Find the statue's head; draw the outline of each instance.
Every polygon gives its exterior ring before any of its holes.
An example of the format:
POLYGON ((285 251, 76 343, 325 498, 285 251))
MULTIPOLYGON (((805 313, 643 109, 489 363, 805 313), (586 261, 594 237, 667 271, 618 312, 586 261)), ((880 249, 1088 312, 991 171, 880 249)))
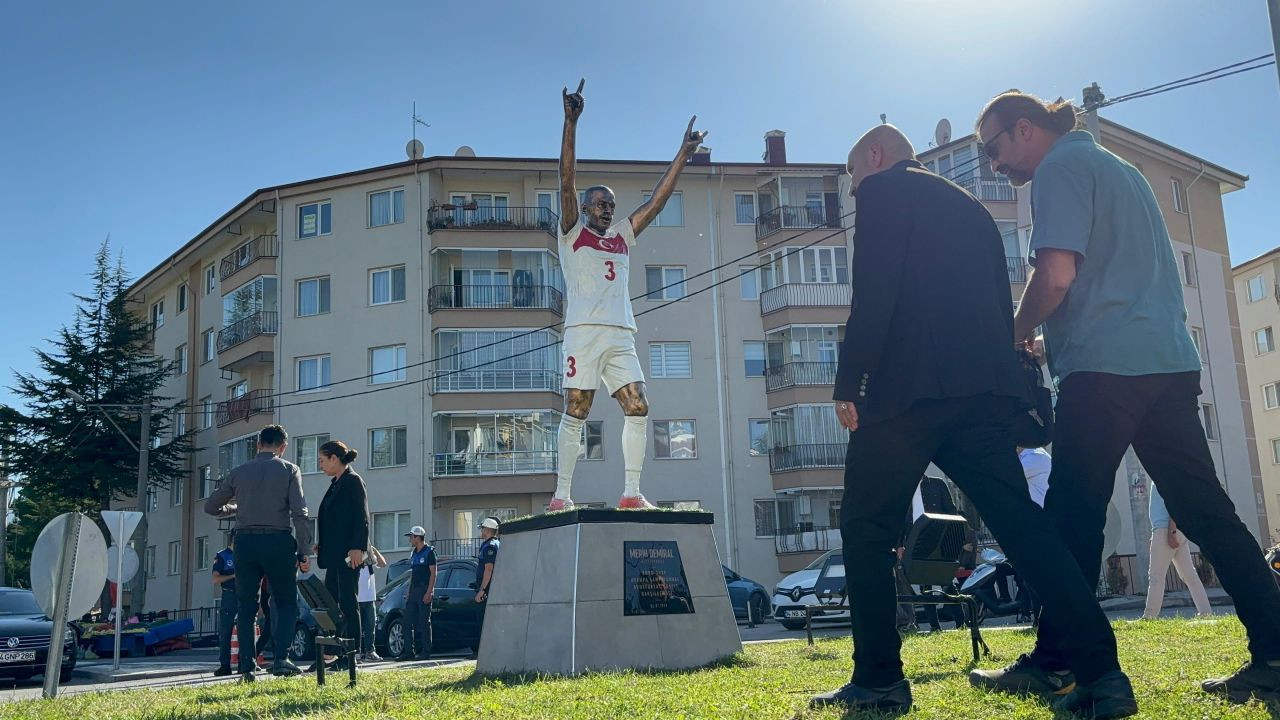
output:
POLYGON ((586 188, 581 208, 587 226, 600 233, 606 232, 612 223, 616 208, 614 192, 608 187, 603 185, 597 185, 586 188))

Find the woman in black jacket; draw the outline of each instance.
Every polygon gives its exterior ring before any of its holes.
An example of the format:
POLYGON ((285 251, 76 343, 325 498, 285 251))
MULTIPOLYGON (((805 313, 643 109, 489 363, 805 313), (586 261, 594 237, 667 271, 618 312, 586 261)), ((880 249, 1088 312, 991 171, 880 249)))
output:
POLYGON ((361 633, 357 598, 359 571, 369 547, 370 520, 365 482, 349 467, 359 454, 340 441, 329 441, 319 448, 319 463, 321 470, 331 477, 331 483, 319 507, 317 518, 318 525, 316 555, 318 567, 325 570, 325 586, 338 603, 343 617, 342 637, 359 640, 361 633))

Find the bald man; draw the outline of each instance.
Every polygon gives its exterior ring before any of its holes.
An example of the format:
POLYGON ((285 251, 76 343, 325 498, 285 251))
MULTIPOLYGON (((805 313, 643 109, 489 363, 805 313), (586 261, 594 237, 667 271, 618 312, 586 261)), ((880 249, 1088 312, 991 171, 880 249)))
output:
MULTIPOLYGON (((893 126, 881 125, 866 133, 850 151, 847 169, 857 204, 852 307, 840 353, 834 396, 837 417, 849 432, 841 528, 846 576, 859 578, 850 595, 854 659, 853 680, 840 690, 813 698, 814 706, 838 704, 853 710, 905 711, 913 702, 900 657, 900 639, 895 627, 894 549, 917 482, 932 461, 972 500, 1017 570, 1041 591, 1046 608, 1071 616, 1071 662, 1077 678, 1090 684, 1113 672, 1127 689, 1127 679, 1119 671, 1114 634, 1062 539, 1030 496, 1011 435, 1011 420, 1029 399, 1014 355, 1012 306, 1000 233, 985 207, 958 186, 924 169, 906 137, 893 126)), ((1130 688, 1127 696, 1087 707, 1099 717, 1122 717, 1137 711, 1130 688)), ((1072 707, 1085 707, 1065 680, 1053 689, 1076 700, 1072 707)))

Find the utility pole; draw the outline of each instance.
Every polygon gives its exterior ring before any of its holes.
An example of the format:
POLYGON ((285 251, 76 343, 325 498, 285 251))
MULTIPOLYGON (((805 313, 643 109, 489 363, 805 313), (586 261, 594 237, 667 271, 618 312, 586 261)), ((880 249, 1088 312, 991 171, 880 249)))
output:
POLYGON ((1099 105, 1104 101, 1105 97, 1099 85, 1095 82, 1082 90, 1083 105, 1086 112, 1086 127, 1096 141, 1100 146, 1102 141, 1099 120, 1097 110, 1099 105))
POLYGON ((1268 9, 1274 49, 1278 79, 1280 79, 1280 0, 1268 0, 1268 9))
MULTIPOLYGON (((138 510, 142 515, 138 528, 135 533, 136 541, 135 548, 142 567, 136 577, 135 591, 130 604, 135 613, 141 614, 144 606, 147 577, 146 556, 148 532, 147 514, 149 498, 148 470, 150 443, 150 427, 152 407, 149 402, 141 408, 141 429, 140 434, 137 496, 138 500, 138 510)), ((123 581, 117 587, 117 593, 123 592, 123 581)), ((123 537, 119 544, 123 553, 123 537)))

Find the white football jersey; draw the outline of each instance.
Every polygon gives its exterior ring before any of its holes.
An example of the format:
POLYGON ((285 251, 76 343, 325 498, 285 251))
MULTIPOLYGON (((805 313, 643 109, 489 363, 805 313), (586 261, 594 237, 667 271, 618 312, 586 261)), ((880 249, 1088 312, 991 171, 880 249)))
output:
POLYGON ((605 325, 623 327, 635 332, 636 328, 629 292, 629 250, 636 242, 630 219, 625 219, 610 227, 606 234, 601 235, 588 228, 581 219, 569 232, 559 235, 560 257, 567 293, 567 309, 564 324, 566 328, 581 325, 605 325))

